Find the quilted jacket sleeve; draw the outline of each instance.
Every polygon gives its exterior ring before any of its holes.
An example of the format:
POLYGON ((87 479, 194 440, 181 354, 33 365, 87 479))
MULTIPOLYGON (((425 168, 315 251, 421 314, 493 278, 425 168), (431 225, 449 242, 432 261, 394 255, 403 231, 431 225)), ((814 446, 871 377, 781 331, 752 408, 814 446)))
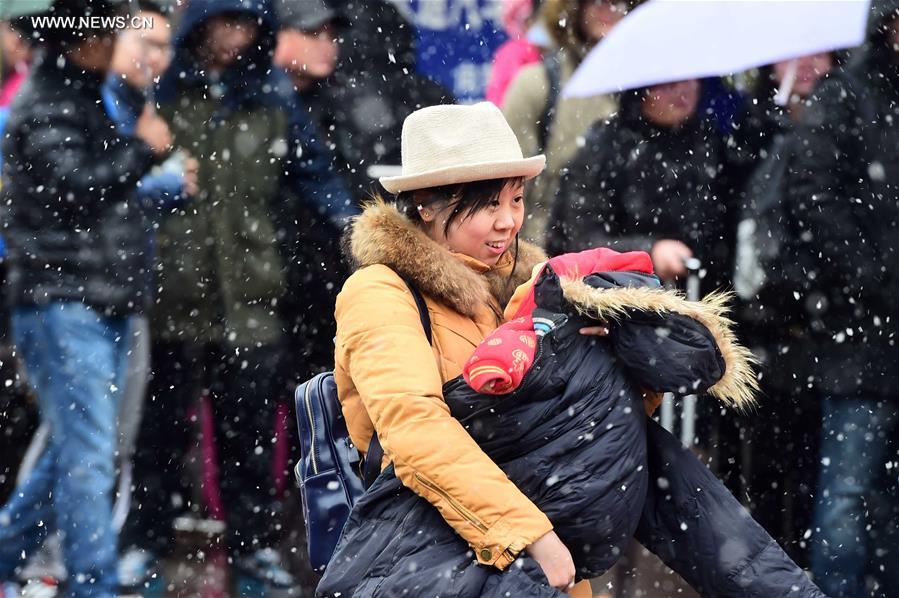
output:
POLYGON ((22 129, 18 143, 22 152, 22 162, 30 165, 32 178, 55 190, 63 210, 88 216, 104 211, 111 202, 116 201, 135 187, 140 179, 151 168, 154 158, 149 147, 140 139, 118 136, 99 153, 95 144, 85 137, 84 126, 73 102, 60 102, 53 104, 46 102, 32 108, 34 118, 22 129))

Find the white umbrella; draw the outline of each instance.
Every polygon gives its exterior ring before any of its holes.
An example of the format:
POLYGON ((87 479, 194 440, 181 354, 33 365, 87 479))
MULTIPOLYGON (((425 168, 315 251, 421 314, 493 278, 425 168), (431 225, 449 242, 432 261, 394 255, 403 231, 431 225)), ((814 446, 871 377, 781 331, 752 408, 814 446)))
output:
POLYGON ((675 81, 731 74, 779 61, 816 53, 854 47, 863 44, 871 0, 651 0, 628 15, 589 53, 563 90, 562 97, 585 97, 675 81))

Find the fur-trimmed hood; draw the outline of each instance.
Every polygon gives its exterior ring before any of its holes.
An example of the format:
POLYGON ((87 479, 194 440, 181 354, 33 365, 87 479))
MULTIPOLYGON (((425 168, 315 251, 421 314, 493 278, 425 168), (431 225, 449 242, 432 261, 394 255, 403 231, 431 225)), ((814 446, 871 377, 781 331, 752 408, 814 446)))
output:
POLYGON ((362 214, 355 218, 354 223, 344 240, 345 251, 354 270, 376 264, 385 265, 414 283, 421 292, 469 317, 474 317, 483 305, 490 304, 502 310, 518 286, 529 279, 534 266, 547 259, 545 255, 538 247, 522 241, 517 242, 517 256, 514 247, 502 256, 496 266, 490 267, 465 256, 452 254, 431 239, 393 205, 381 200, 376 200, 364 207, 362 214))
POLYGON ((637 287, 623 287, 611 289, 597 289, 586 284, 583 280, 561 278, 563 296, 581 313, 600 320, 616 320, 625 317, 629 311, 653 312, 658 314, 675 313, 691 318, 706 327, 713 336, 725 363, 725 371, 721 379, 707 391, 728 406, 744 409, 754 406, 759 388, 758 382, 753 366, 758 362, 750 351, 738 342, 733 331, 733 323, 727 316, 730 293, 711 293, 699 301, 689 301, 679 291, 637 287))

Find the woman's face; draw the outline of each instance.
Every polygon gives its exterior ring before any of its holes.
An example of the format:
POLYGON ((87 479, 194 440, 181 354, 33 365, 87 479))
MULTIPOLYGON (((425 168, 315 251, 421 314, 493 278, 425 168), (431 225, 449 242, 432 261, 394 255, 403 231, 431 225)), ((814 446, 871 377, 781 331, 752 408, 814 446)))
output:
POLYGON ((421 208, 420 213, 426 225, 426 231, 430 237, 451 251, 469 256, 489 266, 495 265, 503 253, 510 247, 523 224, 524 214, 523 184, 506 185, 496 198, 485 208, 469 216, 459 215, 450 226, 448 231, 444 233, 446 223, 452 212, 451 204, 437 209, 421 208))
MULTIPOLYGON (((807 98, 812 92, 818 80, 829 72, 833 66, 831 55, 825 52, 802 57, 796 59, 796 77, 791 92, 801 98, 807 98)), ((778 87, 782 84, 790 67, 791 59, 773 64, 774 77, 778 87)))
POLYGON ((580 24, 581 30, 586 39, 593 43, 600 41, 625 15, 627 11, 626 3, 609 0, 586 0, 581 3, 580 18, 580 24))
POLYGON ((0 59, 9 67, 14 67, 19 64, 30 62, 31 54, 31 49, 23 37, 6 22, 0 21, 0 59))
POLYGON ((259 34, 259 25, 254 17, 245 14, 231 15, 225 14, 211 17, 207 22, 205 43, 199 48, 203 54, 208 67, 214 69, 224 69, 230 66, 235 60, 252 46, 259 34))
POLYGON ((304 32, 290 28, 284 29, 278 33, 278 41, 274 57, 275 64, 285 69, 290 73, 314 79, 324 79, 331 75, 335 68, 338 56, 338 49, 335 31, 330 24, 325 24, 317 30, 312 32, 304 32))
POLYGON ((642 110, 645 117, 655 124, 666 127, 676 127, 687 121, 695 112, 699 103, 700 85, 698 79, 684 81, 653 86, 647 89, 643 102, 642 110))

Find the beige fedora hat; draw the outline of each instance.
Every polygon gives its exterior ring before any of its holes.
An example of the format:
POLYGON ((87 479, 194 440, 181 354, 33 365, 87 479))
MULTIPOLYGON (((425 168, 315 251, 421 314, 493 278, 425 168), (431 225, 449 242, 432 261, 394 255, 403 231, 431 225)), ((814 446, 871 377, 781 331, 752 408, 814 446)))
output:
POLYGON ((489 101, 470 105, 441 105, 424 108, 411 113, 403 123, 401 143, 402 175, 379 178, 387 192, 394 193, 431 187, 500 178, 517 177, 533 178, 544 169, 546 160, 544 154, 524 159, 518 140, 499 109, 489 101))

